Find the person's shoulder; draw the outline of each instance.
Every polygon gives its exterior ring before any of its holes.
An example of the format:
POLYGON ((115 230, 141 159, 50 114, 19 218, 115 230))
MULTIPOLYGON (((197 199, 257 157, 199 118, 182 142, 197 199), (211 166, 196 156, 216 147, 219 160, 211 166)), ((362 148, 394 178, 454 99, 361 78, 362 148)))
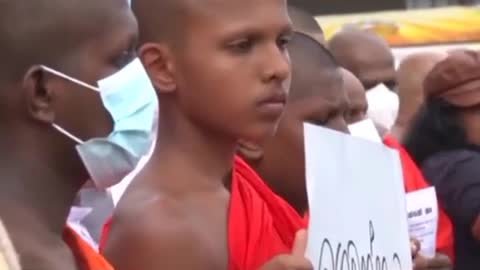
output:
POLYGON ((422 171, 429 180, 433 182, 440 181, 448 179, 449 181, 457 179, 461 180, 462 179, 471 178, 472 176, 480 174, 480 152, 467 148, 459 149, 440 152, 433 155, 426 160, 422 165, 422 171))
POLYGON ((170 236, 172 232, 176 232, 182 229, 182 225, 185 221, 181 214, 181 210, 175 200, 161 193, 154 194, 150 192, 139 191, 129 194, 118 206, 112 218, 112 229, 121 228, 120 231, 140 237, 150 239, 156 237, 170 236))
POLYGON ((472 149, 466 148, 458 149, 446 151, 439 152, 434 154, 427 159, 422 167, 431 167, 435 168, 448 166, 452 166, 452 165, 456 166, 468 163, 478 163, 480 166, 480 152, 472 149))
POLYGON ((113 217, 107 243, 104 250, 105 255, 113 264, 117 269, 119 265, 122 266, 119 270, 134 267, 138 269, 181 269, 176 266, 179 260, 188 260, 189 255, 185 253, 182 255, 176 251, 188 249, 191 244, 194 237, 190 229, 191 227, 187 220, 176 207, 173 201, 165 198, 159 197, 157 198, 150 198, 150 201, 143 200, 127 207, 123 207, 116 212, 113 217))

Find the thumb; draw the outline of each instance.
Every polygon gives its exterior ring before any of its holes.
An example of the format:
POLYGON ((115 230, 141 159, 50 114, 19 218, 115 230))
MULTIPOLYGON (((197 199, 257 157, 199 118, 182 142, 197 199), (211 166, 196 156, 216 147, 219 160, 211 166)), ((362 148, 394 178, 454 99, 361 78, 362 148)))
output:
POLYGON ((307 230, 303 229, 301 230, 300 230, 296 233, 294 243, 293 242, 292 254, 293 256, 304 257, 307 246, 307 242, 308 236, 307 230))

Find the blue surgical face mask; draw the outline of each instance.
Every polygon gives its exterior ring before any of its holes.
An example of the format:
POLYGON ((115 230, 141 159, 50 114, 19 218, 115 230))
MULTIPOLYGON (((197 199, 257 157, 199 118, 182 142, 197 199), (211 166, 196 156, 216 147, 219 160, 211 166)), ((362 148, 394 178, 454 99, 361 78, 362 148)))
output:
POLYGON ((87 141, 83 141, 58 125, 54 123, 53 127, 79 144, 76 148, 91 178, 98 188, 106 188, 117 184, 126 176, 133 171, 142 157, 146 156, 155 143, 158 124, 158 112, 159 108, 158 101, 155 91, 143 66, 139 59, 137 58, 118 72, 97 82, 99 87, 95 87, 44 66, 42 68, 47 71, 81 86, 99 93, 104 106, 111 116, 114 123, 113 131, 106 137, 93 138, 87 141))

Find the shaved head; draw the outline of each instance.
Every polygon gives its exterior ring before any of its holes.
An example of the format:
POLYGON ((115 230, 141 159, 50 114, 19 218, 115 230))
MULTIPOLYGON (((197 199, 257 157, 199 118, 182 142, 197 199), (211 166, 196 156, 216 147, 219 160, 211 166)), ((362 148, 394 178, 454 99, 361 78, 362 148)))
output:
POLYGON ((423 102, 424 98, 423 89, 423 83, 427 75, 433 68, 436 64, 446 58, 448 54, 444 52, 422 52, 412 54, 403 59, 398 68, 396 76, 398 85, 399 105, 399 112, 394 125, 392 128, 392 133, 398 140, 402 141, 404 136, 410 127, 412 121, 423 102))
POLYGON ((419 107, 423 102, 423 83, 427 75, 437 63, 441 61, 447 57, 447 53, 443 52, 424 52, 422 53, 417 53, 407 56, 400 64, 397 72, 397 76, 399 100, 399 113, 398 117, 400 121, 405 121, 409 122, 411 118, 415 115, 419 107))
POLYGON ((346 91, 349 102, 349 110, 347 120, 348 124, 352 124, 361 121, 365 119, 368 106, 365 90, 363 86, 357 77, 352 73, 346 69, 342 68, 342 72, 345 92, 346 91))
POLYGON ((51 123, 55 122, 61 125, 80 138, 84 139, 108 135, 112 128, 112 120, 97 94, 48 70, 53 70, 91 85, 96 85, 97 81, 114 73, 133 60, 136 55, 135 48, 138 35, 137 23, 128 5, 126 0, 40 0, 36 1, 20 0, 0 0, 0 89, 0 124, 3 130, 10 131, 2 133, 2 142, 18 134, 30 134, 23 137, 21 143, 13 143, 14 151, 22 152, 17 148, 39 145, 47 147, 38 158, 46 161, 47 151, 56 152, 51 156, 58 157, 57 168, 78 168, 78 176, 88 178, 83 165, 78 160, 78 154, 70 144, 72 140, 52 129, 51 123))
POLYGON ((176 38, 176 33, 183 32, 177 29, 182 29, 185 24, 185 16, 188 9, 188 5, 192 5, 189 0, 132 0, 131 7, 137 18, 138 23, 140 27, 140 43, 170 40, 176 38))
POLYGON ((363 87, 363 86, 359 80, 353 73, 348 70, 344 68, 341 68, 342 73, 344 82, 344 86, 349 96, 357 95, 361 95, 365 96, 365 91, 363 87))
POLYGON ((0 80, 14 77, 18 79, 30 65, 43 64, 56 68, 65 64, 67 56, 71 52, 75 51, 80 47, 85 45, 85 41, 101 37, 107 31, 111 30, 113 25, 118 22, 111 9, 115 7, 127 6, 126 0, 107 0, 103 1, 89 0, 49 0, 35 1, 17 0, 13 1, 7 0, 0 0, 0 57, 1 61, 0 80))
POLYGON ((317 22, 312 14, 300 8, 290 5, 288 8, 288 13, 293 25, 294 30, 309 35, 315 39, 319 42, 323 44, 325 43, 324 33, 321 27, 317 22))
POLYGON ((331 78, 333 76, 337 80, 322 80, 325 82, 330 81, 333 83, 342 81, 341 76, 337 76, 339 67, 331 53, 322 45, 311 37, 305 34, 296 32, 288 47, 292 64, 292 80, 290 96, 292 99, 307 98, 319 93, 318 85, 309 85, 312 80, 311 78, 316 78, 320 80, 327 77, 331 78))
POLYGON ((329 48, 339 65, 349 70, 358 77, 367 90, 381 83, 390 84, 394 79, 394 60, 393 55, 387 43, 379 36, 372 32, 366 31, 353 27, 347 27, 332 37, 329 43, 329 48))

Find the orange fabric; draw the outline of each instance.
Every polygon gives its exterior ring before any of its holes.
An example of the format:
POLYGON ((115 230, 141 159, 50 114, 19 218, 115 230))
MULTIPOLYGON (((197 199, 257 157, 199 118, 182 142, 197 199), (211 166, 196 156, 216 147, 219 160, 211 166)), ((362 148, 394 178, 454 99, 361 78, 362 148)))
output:
POLYGON ((254 270, 261 266, 277 255, 290 252, 293 244, 295 233, 300 229, 305 227, 302 217, 285 201, 273 192, 255 172, 241 158, 235 158, 230 206, 229 229, 229 247, 230 263, 229 270, 254 270))
MULTIPOLYGON (((385 145, 399 151, 401 161, 402 165, 405 189, 406 193, 410 192, 430 187, 430 186, 417 166, 402 145, 391 135, 386 135, 383 141, 385 145)), ((449 218, 439 204, 439 215, 437 237, 437 251, 447 255, 453 260, 454 258, 454 243, 453 226, 449 218)))
POLYGON ((65 242, 70 247, 74 254, 76 258, 81 270, 114 270, 114 268, 108 263, 104 257, 100 255, 97 251, 81 238, 72 228, 66 227, 63 234, 63 238, 65 242))

